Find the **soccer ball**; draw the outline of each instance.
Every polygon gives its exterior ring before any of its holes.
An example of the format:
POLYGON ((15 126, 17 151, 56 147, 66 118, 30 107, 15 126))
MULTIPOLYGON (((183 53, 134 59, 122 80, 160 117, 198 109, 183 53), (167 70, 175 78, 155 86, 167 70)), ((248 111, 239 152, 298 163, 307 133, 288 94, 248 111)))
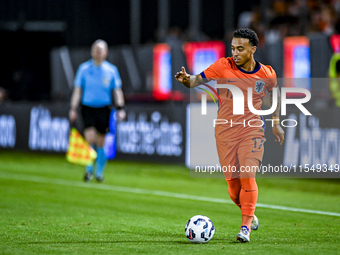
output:
POLYGON ((185 232, 186 236, 190 242, 195 243, 206 243, 210 241, 214 235, 215 231, 215 228, 213 223, 208 217, 201 215, 197 215, 190 218, 185 227, 185 232))

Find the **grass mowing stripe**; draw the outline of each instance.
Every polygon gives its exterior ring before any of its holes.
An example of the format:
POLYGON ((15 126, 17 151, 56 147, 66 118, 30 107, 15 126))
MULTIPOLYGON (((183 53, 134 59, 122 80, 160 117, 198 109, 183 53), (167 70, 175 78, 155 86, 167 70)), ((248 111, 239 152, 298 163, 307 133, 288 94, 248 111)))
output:
MULTIPOLYGON (((187 199, 191 200, 209 202, 229 204, 233 204, 233 202, 229 200, 216 198, 205 197, 185 194, 155 190, 151 190, 136 188, 119 186, 103 184, 95 184, 79 182, 61 179, 54 179, 38 176, 25 175, 17 174, 12 173, 0 172, 0 178, 7 179, 23 181, 27 181, 46 184, 55 184, 59 185, 77 187, 97 189, 130 193, 161 196, 173 198, 187 199)), ((273 205, 265 204, 261 203, 257 203, 256 207, 261 208, 273 209, 278 210, 307 213, 323 215, 340 217, 340 213, 331 212, 314 210, 273 205)))

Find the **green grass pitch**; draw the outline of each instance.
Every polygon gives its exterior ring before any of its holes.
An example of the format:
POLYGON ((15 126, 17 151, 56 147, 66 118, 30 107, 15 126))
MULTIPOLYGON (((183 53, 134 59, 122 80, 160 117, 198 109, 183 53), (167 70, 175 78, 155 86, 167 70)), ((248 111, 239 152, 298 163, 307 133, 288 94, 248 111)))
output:
MULTIPOLYGON (((63 155, 57 155, 4 151, 0 151, 0 254, 339 254, 340 246, 340 217, 302 212, 296 212, 258 207, 255 212, 260 221, 260 229, 251 233, 251 242, 246 244, 235 243, 241 219, 239 210, 234 204, 195 200, 182 197, 171 197, 173 193, 230 200, 228 195, 226 182, 222 179, 190 179, 189 170, 182 166, 115 161, 110 161, 106 170, 104 183, 86 183, 82 181, 84 167, 69 164, 63 155), (184 227, 188 219, 197 214, 207 215, 215 223, 216 230, 214 238, 208 244, 191 244, 184 235, 184 227)), ((340 213, 340 182, 335 180, 274 179, 258 179, 259 193, 258 203, 340 213)))

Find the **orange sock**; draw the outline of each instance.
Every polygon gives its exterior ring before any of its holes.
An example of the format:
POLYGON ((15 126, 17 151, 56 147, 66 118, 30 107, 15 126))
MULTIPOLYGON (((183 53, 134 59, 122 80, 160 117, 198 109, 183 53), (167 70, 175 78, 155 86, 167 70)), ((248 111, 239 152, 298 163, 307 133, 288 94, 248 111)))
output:
POLYGON ((240 208, 241 208, 240 197, 239 199, 240 194, 241 186, 240 178, 233 178, 231 179, 227 179, 228 187, 228 192, 230 197, 235 204, 240 208))
MULTIPOLYGON (((251 222, 254 214, 257 200, 258 196, 258 188, 255 177, 255 174, 251 175, 246 176, 252 178, 240 178, 241 188, 239 198, 241 206, 242 220, 242 226, 245 225, 250 229, 251 222)), ((255 159, 251 158, 247 158, 245 162, 245 166, 257 166, 259 165, 259 161, 255 159)))
POLYGON ((258 194, 258 189, 255 178, 240 178, 241 185, 240 198, 241 209, 242 215, 254 216, 252 215, 254 215, 258 194))

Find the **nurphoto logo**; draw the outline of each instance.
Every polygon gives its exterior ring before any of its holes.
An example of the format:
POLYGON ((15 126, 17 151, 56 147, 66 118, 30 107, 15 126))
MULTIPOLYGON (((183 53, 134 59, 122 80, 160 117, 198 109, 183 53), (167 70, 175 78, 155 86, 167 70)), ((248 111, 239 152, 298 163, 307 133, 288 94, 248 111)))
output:
MULTIPOLYGON (((286 115, 286 109, 288 104, 292 104, 296 106, 304 115, 313 115, 302 105, 308 102, 311 98, 311 94, 309 90, 302 88, 285 87, 281 89, 281 115, 284 116, 286 115), (300 93, 306 96, 302 98, 287 98, 287 93, 300 93)), ((218 88, 228 89, 232 93, 233 107, 233 115, 244 115, 244 95, 241 89, 236 86, 229 84, 216 84, 215 87, 218 88)), ((248 98, 247 102, 249 110, 254 114, 263 116, 272 114, 276 110, 277 104, 278 87, 272 88, 273 98, 272 104, 269 109, 265 110, 258 110, 254 108, 253 103, 253 96, 252 87, 249 87, 247 91, 248 98)), ((226 124, 228 123, 232 126, 237 124, 241 124, 245 126, 247 124, 244 119, 244 122, 233 123, 232 120, 218 119, 214 119, 214 126, 218 124, 226 124)), ((206 94, 202 94, 201 101, 201 115, 207 115, 207 103, 206 94)), ((286 127, 293 127, 297 125, 297 121, 295 120, 286 119, 281 121, 281 124, 286 127), (289 121, 294 122, 294 125, 286 125, 285 123, 289 121)), ((256 83, 254 88, 257 93, 259 93, 263 91, 265 83, 259 79, 256 83)), ((252 125, 248 122, 248 126, 257 127, 265 124, 260 119, 255 121, 261 121, 261 125, 252 125)), ((274 120, 272 119, 265 119, 267 120, 271 120, 273 126, 274 120)), ((218 97, 220 102, 221 102, 220 98, 218 97)), ((247 121, 252 122, 253 120, 247 121)), ((209 86, 210 90, 212 88, 209 86)))

